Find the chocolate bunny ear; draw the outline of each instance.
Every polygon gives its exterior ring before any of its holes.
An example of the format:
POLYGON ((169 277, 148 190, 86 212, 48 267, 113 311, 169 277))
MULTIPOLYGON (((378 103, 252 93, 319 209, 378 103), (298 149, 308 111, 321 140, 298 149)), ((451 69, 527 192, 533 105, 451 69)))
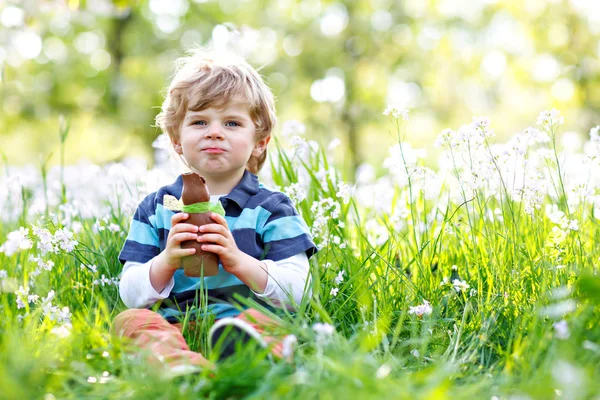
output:
POLYGON ((183 186, 181 198, 183 204, 188 205, 210 201, 210 196, 205 178, 194 172, 182 174, 183 186))

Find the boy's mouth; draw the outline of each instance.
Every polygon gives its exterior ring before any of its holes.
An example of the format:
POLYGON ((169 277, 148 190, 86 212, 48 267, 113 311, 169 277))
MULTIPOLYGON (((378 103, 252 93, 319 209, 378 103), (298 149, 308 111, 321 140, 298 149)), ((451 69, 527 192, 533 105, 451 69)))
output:
POLYGON ((219 148, 210 147, 202 150, 204 152, 212 154, 216 154, 223 153, 224 151, 223 149, 219 148))

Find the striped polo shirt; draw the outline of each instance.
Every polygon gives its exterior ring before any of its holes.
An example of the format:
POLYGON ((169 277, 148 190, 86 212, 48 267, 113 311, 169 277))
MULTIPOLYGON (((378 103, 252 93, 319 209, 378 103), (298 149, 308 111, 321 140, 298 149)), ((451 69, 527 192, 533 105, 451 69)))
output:
MULTIPOLYGON (((226 213, 225 218, 239 249, 245 253, 257 259, 282 260, 305 251, 309 258, 318 250, 310 237, 309 229, 304 220, 298 214, 290 199, 284 194, 267 188, 259 182, 257 176, 246 170, 241 180, 228 195, 223 196, 219 199, 226 213)), ((181 268, 174 273, 174 286, 168 298, 161 302, 157 311, 170 322, 176 322, 187 312, 200 314, 206 305, 209 312, 214 313, 216 318, 221 318, 240 314, 233 298, 234 294, 259 301, 248 287, 234 275, 226 272, 220 263, 218 275, 201 278, 186 276, 181 268)), ((180 175, 173 184, 161 188, 143 199, 135 212, 127 238, 119 255, 119 260, 123 264, 127 261, 146 263, 165 249, 171 223, 171 218, 175 212, 165 208, 163 204, 164 195, 170 195, 180 199, 184 181, 180 175)))

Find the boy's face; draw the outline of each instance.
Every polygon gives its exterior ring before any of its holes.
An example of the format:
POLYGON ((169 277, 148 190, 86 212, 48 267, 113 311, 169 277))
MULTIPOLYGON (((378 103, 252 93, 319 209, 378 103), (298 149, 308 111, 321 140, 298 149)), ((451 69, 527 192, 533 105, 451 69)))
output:
POLYGON ((258 156, 263 152, 271 136, 259 140, 255 138, 256 127, 250 115, 246 103, 239 98, 222 108, 211 107, 200 111, 187 111, 180 130, 179 140, 172 140, 175 151, 183 156, 191 168, 196 172, 210 180, 215 179, 241 178, 251 155, 258 156))

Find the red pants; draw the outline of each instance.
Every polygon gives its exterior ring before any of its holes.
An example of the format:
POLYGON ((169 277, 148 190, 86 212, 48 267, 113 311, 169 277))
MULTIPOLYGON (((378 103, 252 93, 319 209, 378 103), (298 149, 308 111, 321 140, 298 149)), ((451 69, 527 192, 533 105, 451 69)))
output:
MULTIPOLYGON (((131 339, 136 346, 151 353, 148 360, 152 365, 159 366, 164 365, 170 367, 185 365, 191 365, 212 368, 213 364, 199 353, 191 351, 183 336, 181 323, 171 324, 156 312, 146 309, 129 309, 116 316, 112 329, 113 334, 131 339)), ((283 347, 282 338, 264 335, 266 328, 280 326, 275 320, 255 309, 247 309, 236 317, 243 320, 251 325, 262 335, 264 340, 270 348, 271 353, 278 358, 282 358, 283 347)))

